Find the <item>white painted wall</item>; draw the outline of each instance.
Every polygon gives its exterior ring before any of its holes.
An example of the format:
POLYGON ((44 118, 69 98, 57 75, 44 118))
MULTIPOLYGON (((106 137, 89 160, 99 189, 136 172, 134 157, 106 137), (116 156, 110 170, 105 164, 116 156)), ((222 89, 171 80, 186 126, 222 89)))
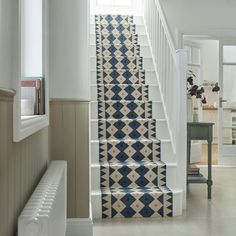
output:
POLYGON ((63 98, 86 99, 90 99, 89 84, 89 67, 88 65, 89 49, 88 45, 89 41, 89 1, 85 0, 51 0, 47 3, 49 4, 48 17, 48 28, 49 36, 48 49, 49 47, 48 56, 48 62, 50 86, 50 98, 63 98))
MULTIPOLYGON (((234 0, 182 0, 160 0, 166 15, 167 20, 172 32, 172 35, 175 36, 177 30, 181 33, 189 35, 209 35, 215 38, 235 38, 236 36, 235 14, 236 10, 236 1, 234 0)), ((178 39, 176 36, 176 43, 178 39)))
POLYGON ((14 49, 13 45, 14 39, 14 30, 16 25, 16 21, 15 21, 17 14, 17 2, 14 0, 0 0, 0 73, 0 87, 8 88, 8 89, 12 88, 12 78, 13 72, 12 74, 13 57, 14 49))
MULTIPOLYGON (((132 3, 130 7, 124 6, 116 6, 112 5, 112 0, 111 3, 109 6, 104 5, 102 6, 97 4, 97 0, 91 0, 91 15, 100 14, 116 14, 131 15, 138 16, 143 15, 143 0, 132 0, 131 3, 132 3)), ((118 3, 121 4, 124 2, 126 2, 125 0, 119 1, 117 0, 118 3)), ((108 0, 104 1, 106 2, 108 0)))
POLYGON ((201 53, 201 59, 202 63, 201 70, 201 77, 202 83, 204 80, 218 82, 219 76, 219 45, 218 41, 212 40, 199 40, 199 42, 201 53))

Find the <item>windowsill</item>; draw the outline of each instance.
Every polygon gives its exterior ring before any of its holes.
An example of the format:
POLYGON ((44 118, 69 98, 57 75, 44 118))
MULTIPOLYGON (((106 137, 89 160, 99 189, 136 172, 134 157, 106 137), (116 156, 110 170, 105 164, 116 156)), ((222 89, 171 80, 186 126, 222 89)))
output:
POLYGON ((20 118, 20 122, 16 122, 14 130, 14 142, 18 142, 24 139, 45 128, 49 125, 49 120, 48 115, 35 115, 33 116, 21 116, 20 118))
POLYGON ((38 116, 34 115, 31 115, 33 116, 21 116, 21 121, 23 121, 36 118, 38 116))
POLYGON ((21 119, 21 128, 22 134, 26 134, 26 136, 28 136, 34 133, 47 126, 48 126, 48 119, 47 115, 35 115, 37 116, 33 116, 21 119))
POLYGON ((18 132, 15 133, 14 140, 16 142, 18 142, 35 133, 48 126, 49 124, 49 120, 47 115, 36 115, 34 116, 21 116, 21 120, 20 125, 17 130, 18 132))
POLYGON ((23 124, 33 120, 35 119, 39 120, 37 119, 42 119, 42 117, 46 116, 44 115, 31 115, 27 116, 21 116, 21 123, 23 124))

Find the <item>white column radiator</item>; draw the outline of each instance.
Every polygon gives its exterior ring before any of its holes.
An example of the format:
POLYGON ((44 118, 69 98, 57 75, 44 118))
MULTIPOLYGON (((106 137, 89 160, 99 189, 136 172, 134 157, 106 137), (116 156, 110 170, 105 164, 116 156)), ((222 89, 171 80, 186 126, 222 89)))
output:
POLYGON ((67 220, 66 213, 66 196, 67 188, 66 183, 67 169, 67 165, 65 161, 52 161, 52 162, 32 195, 18 219, 18 236, 65 236, 66 232, 66 224, 67 220))

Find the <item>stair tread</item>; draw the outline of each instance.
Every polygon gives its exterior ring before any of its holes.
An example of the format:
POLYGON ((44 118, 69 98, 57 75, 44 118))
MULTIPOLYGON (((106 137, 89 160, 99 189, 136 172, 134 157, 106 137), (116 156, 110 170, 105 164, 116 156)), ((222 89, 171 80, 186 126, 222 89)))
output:
POLYGON ((163 121, 163 122, 167 120, 165 119, 161 119, 147 118, 143 118, 131 119, 127 118, 123 118, 121 119, 91 119, 92 122, 103 121, 120 121, 118 120, 125 121, 131 121, 135 120, 140 121, 161 121, 159 122, 163 121))
POLYGON ((159 187, 155 186, 149 187, 149 186, 147 187, 141 187, 131 188, 127 187, 115 188, 101 188, 102 192, 105 193, 107 192, 108 194, 112 192, 117 193, 115 192, 121 193, 123 192, 124 194, 129 193, 131 193, 135 191, 140 192, 146 192, 150 191, 154 192, 158 191, 159 192, 170 193, 174 192, 171 189, 166 186, 161 186, 159 187))
POLYGON ((144 72, 155 73, 155 70, 151 69, 142 69, 144 68, 140 69, 99 69, 95 68, 97 69, 90 69, 91 72, 104 71, 124 71, 139 72, 144 72))
POLYGON ((104 84, 100 83, 98 84, 91 84, 90 87, 105 86, 105 87, 112 86, 116 86, 114 85, 120 86, 124 86, 122 85, 127 86, 141 86, 139 87, 143 86, 154 87, 160 87, 156 84, 104 84))
MULTIPOLYGON (((134 36, 138 34, 134 33, 118 33, 120 34, 116 33, 118 34, 114 33, 104 33, 100 35, 113 35, 111 34, 116 35, 118 36, 119 35, 127 35, 134 36)), ((145 32, 141 32, 137 35, 140 37, 141 36, 145 36, 146 37, 147 36, 145 32)), ((91 32, 90 30, 90 35, 96 35, 96 32, 94 31, 91 32)), ((96 24, 92 25, 95 26, 95 25, 96 24)))
POLYGON ((142 138, 136 139, 128 138, 126 139, 101 139, 100 142, 115 142, 119 141, 130 142, 152 142, 154 141, 158 142, 162 141, 157 138, 142 138))
MULTIPOLYGON (((157 141, 163 143, 169 143, 172 141, 169 139, 157 139, 159 138, 153 139, 142 138, 140 139, 127 139, 123 140, 115 139, 109 139, 111 140, 106 139, 104 140, 103 138, 102 142, 118 142, 122 141, 127 142, 145 142, 152 141, 150 142, 157 141)), ((98 143, 102 141, 98 139, 97 139, 95 140, 91 140, 91 143, 98 143)))
MULTIPOLYGON (((168 168, 175 168, 177 167, 177 163, 175 162, 163 162, 166 166, 168 168)), ((93 168, 99 168, 101 167, 101 163, 106 163, 108 162, 106 161, 101 161, 103 162, 96 163, 92 163, 91 166, 93 168)), ((120 161, 115 162, 113 161, 107 163, 117 163, 117 162, 120 163, 120 161)), ((160 159, 159 161, 162 162, 160 159)), ((132 161, 135 162, 137 161, 132 161)), ((155 160, 157 161, 159 160, 155 160)))
MULTIPOLYGON (((128 103, 136 103, 134 102, 141 103, 145 103, 154 102, 152 101, 144 101, 140 100, 142 101, 138 100, 102 100, 104 101, 99 101, 97 102, 112 103, 119 103, 117 102, 123 103, 121 102, 128 103)), ((153 101, 156 102, 161 102, 159 101, 153 101)))
POLYGON ((93 47, 100 46, 118 46, 116 47, 120 46, 124 46, 131 47, 129 46, 134 47, 150 47, 147 45, 141 45, 138 43, 139 44, 133 43, 126 43, 128 42, 120 43, 101 43, 101 41, 98 45, 93 43, 90 43, 90 46, 95 46, 93 47))
MULTIPOLYGON (((99 59, 101 58, 106 59, 110 58, 112 59, 114 58, 120 61, 123 59, 137 59, 148 58, 152 58, 150 57, 136 56, 113 56, 115 55, 111 56, 101 56, 99 55, 95 57, 94 56, 90 56, 91 58, 95 58, 99 59)), ((141 70, 143 69, 141 68, 140 68, 141 70)), ((129 70, 128 68, 127 70, 129 70)))
POLYGON ((120 25, 125 26, 135 26, 135 24, 133 23, 124 22, 120 23, 116 22, 106 22, 108 23, 102 22, 97 22, 96 25, 101 25, 108 26, 106 25, 120 26, 120 25))
POLYGON ((107 87, 120 87, 118 86, 123 87, 149 87, 149 85, 145 84, 97 84, 97 87, 102 87, 100 86, 107 87))
POLYGON ((118 71, 127 72, 125 71, 134 72, 144 72, 147 70, 141 69, 97 69, 93 71, 98 71, 96 70, 101 71, 118 71))
POLYGON ((151 100, 147 101, 133 100, 134 101, 120 100, 108 100, 104 101, 94 100, 95 101, 91 101, 91 103, 127 103, 125 104, 130 103, 137 103, 141 104, 144 103, 142 104, 147 103, 153 103, 151 104, 156 103, 163 103, 160 101, 155 101, 151 100))
POLYGON ((99 47, 104 46, 102 47, 107 46, 107 47, 109 46, 113 46, 120 47, 124 46, 131 47, 142 47, 138 44, 134 43, 126 43, 128 42, 124 43, 100 43, 102 42, 95 44, 91 44, 94 46, 99 47))
POLYGON ((134 161, 122 162, 118 161, 114 162, 116 161, 106 162, 100 162, 101 165, 105 167, 107 166, 108 168, 108 166, 113 167, 121 167, 126 166, 131 167, 148 166, 148 167, 151 166, 151 167, 156 166, 166 166, 166 164, 164 162, 156 160, 147 160, 143 161, 134 161))
MULTIPOLYGON (((168 189, 172 192, 173 196, 183 193, 183 190, 179 188, 171 188, 173 187, 169 188, 168 186, 168 189)), ((97 190, 92 190, 91 193, 92 196, 100 196, 102 194, 101 189, 97 190)), ((163 186, 161 187, 156 187, 153 189, 157 188, 155 189, 160 189, 164 188, 163 186)), ((147 187, 152 189, 154 187, 147 187)), ((144 189, 143 187, 140 189, 144 189)), ((104 189, 105 191, 105 188, 104 189)))

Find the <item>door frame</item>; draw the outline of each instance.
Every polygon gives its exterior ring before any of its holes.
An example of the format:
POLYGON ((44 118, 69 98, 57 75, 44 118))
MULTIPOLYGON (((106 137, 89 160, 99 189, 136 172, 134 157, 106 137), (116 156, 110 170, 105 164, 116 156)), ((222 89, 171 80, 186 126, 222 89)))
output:
MULTIPOLYGON (((229 65, 236 66, 236 62, 234 63, 225 63, 223 59, 224 55, 223 54, 223 47, 226 46, 236 46, 236 40, 221 39, 220 41, 219 39, 219 84, 220 88, 219 95, 219 101, 218 120, 218 154, 219 152, 218 159, 218 164, 221 165, 236 165, 236 157, 227 156, 227 160, 225 157, 225 148, 226 148, 223 143, 223 106, 221 106, 221 99, 224 99, 224 92, 223 94, 224 88, 224 67, 225 65, 229 65)), ((236 145, 229 145, 228 148, 234 149, 235 147, 235 155, 236 153, 236 145)))

